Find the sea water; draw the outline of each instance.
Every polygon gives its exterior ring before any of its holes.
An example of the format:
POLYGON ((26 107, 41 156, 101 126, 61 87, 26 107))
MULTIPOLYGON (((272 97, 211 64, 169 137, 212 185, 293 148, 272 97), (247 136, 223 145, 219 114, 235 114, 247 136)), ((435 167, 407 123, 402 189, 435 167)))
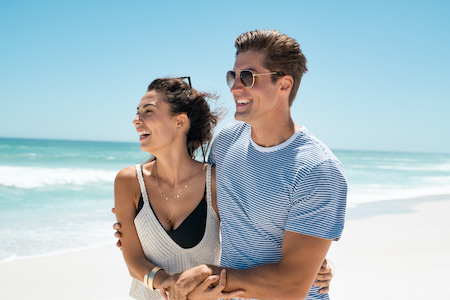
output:
POLYGON ((112 226, 116 217, 110 212, 114 204, 113 182, 118 171, 130 165, 145 161, 149 154, 141 152, 137 143, 68 141, 22 139, 1 139, 0 140, 0 239, 0 262, 21 257, 41 255, 76 249, 92 247, 114 242, 112 226))
MULTIPOLYGON (((117 172, 128 166, 145 161, 149 155, 140 151, 139 143, 98 142, 0 138, 0 262, 24 257, 45 255, 115 243, 112 227, 116 217, 110 212, 114 204, 113 185, 117 172)), ((382 200, 386 201, 398 199, 441 194, 450 194, 450 154, 442 154, 354 151, 337 150, 333 151, 344 165, 349 183, 349 194, 348 199, 349 209, 362 203, 382 200)))

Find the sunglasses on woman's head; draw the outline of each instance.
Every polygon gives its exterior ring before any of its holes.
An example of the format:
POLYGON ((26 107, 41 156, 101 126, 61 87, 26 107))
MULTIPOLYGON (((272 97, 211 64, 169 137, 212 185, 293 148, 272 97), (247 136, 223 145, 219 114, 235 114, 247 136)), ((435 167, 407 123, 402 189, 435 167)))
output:
MULTIPOLYGON (((249 88, 249 89, 253 87, 255 82, 255 76, 267 75, 271 75, 275 74, 280 75, 284 75, 284 73, 279 71, 272 72, 268 73, 254 74, 252 70, 241 70, 239 73, 239 77, 244 87, 249 88)), ((228 71, 226 77, 229 88, 232 88, 236 80, 237 75, 236 71, 230 70, 232 71, 228 71)))

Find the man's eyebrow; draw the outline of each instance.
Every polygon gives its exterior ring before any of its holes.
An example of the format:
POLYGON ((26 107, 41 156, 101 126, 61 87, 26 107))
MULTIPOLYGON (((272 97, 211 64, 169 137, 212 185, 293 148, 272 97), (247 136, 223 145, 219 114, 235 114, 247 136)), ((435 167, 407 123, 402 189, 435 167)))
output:
MULTIPOLYGON (((240 71, 247 70, 256 71, 254 72, 258 71, 254 68, 250 68, 252 67, 248 68, 244 68, 239 70, 240 71)), ((235 70, 235 72, 238 70, 233 69, 234 72, 235 70)))

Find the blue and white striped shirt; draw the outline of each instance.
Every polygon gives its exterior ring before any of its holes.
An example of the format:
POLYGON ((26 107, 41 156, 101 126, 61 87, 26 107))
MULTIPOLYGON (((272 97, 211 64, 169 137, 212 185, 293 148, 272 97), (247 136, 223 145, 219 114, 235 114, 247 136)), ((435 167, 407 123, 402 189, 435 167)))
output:
MULTIPOLYGON (((260 147, 251 138, 251 126, 242 122, 236 122, 223 128, 213 144, 209 158, 209 162, 216 165, 217 200, 221 222, 222 250, 221 265, 237 269, 245 269, 264 264, 279 262, 281 258, 281 247, 285 230, 326 239, 338 240, 343 230, 346 204, 347 186, 343 166, 327 147, 306 130, 302 128, 286 141, 274 147, 260 147)), ((328 299, 328 295, 317 294, 318 288, 312 287, 307 299, 328 299)))

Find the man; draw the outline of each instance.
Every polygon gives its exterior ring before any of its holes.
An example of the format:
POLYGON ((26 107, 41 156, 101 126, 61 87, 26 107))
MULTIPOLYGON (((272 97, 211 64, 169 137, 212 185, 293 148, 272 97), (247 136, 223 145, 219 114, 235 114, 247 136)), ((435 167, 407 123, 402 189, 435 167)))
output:
POLYGON ((227 73, 227 81, 236 103, 236 122, 222 129, 212 147, 209 162, 216 165, 217 199, 221 221, 222 248, 221 267, 213 266, 199 266, 169 279, 162 286, 171 287, 171 299, 183 299, 211 274, 220 274, 222 269, 226 269, 226 291, 244 290, 242 297, 262 299, 328 299, 328 294, 319 294, 319 288, 312 286, 332 241, 340 238, 344 223, 347 188, 343 167, 329 149, 304 128, 294 123, 290 114, 290 107, 296 95, 302 75, 307 71, 305 58, 295 40, 276 31, 258 30, 242 34, 236 39, 235 46, 237 50, 234 70, 227 73))

